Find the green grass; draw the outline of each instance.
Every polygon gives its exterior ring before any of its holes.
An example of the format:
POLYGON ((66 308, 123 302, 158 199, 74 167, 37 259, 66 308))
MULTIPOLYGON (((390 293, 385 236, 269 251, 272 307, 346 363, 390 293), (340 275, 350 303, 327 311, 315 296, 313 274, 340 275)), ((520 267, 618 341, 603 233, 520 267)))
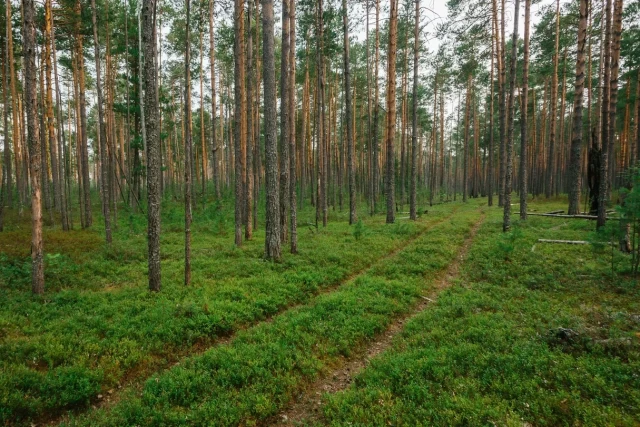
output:
MULTIPOLYGON (((638 283, 622 274, 628 263, 620 254, 613 265, 620 270, 612 278, 610 252, 598 253, 588 246, 548 245, 536 242, 538 238, 586 240, 593 228, 593 222, 531 217, 526 224, 517 224, 511 233, 502 235, 500 211, 492 210, 492 214, 480 230, 457 285, 441 294, 436 304, 407 324, 391 350, 376 358, 347 391, 325 396, 322 424, 339 425, 613 425, 638 425, 640 420, 640 305, 638 283)), ((541 211, 555 208, 553 203, 533 206, 541 211)))
POLYGON ((97 400, 97 396, 137 379, 142 380, 190 351, 205 348, 219 338, 256 323, 297 304, 305 304, 314 295, 339 283, 402 245, 427 227, 451 214, 446 208, 436 209, 418 223, 405 221, 393 226, 385 226, 383 216, 362 216, 363 224, 358 241, 344 219, 346 213, 332 212, 333 220, 326 229, 305 226, 314 217, 311 209, 300 212, 299 256, 285 254, 283 262, 276 264, 262 261, 264 233, 260 227, 253 240, 239 249, 232 244, 232 223, 229 208, 209 204, 205 210, 197 208, 193 230, 192 257, 192 286, 183 286, 183 243, 181 206, 165 202, 163 209, 162 257, 163 290, 156 295, 147 291, 144 216, 120 212, 120 223, 111 248, 103 247, 99 222, 90 230, 65 233, 57 229, 47 229, 45 233, 46 269, 46 294, 42 297, 30 295, 29 233, 28 215, 11 222, 12 228, 0 235, 0 248, 8 248, 0 253, 0 423, 52 417, 67 409, 80 410, 97 400))
MULTIPOLYGON (((203 354, 183 360, 178 366, 149 378, 140 392, 132 390, 114 406, 92 412, 83 417, 71 419, 69 425, 250 425, 268 420, 287 404, 293 395, 324 371, 328 370, 342 356, 348 356, 357 348, 372 339, 389 325, 393 318, 410 310, 422 292, 429 289, 435 272, 444 268, 453 258, 473 224, 478 220, 478 209, 467 205, 449 220, 441 222, 394 256, 381 261, 363 275, 341 286, 333 292, 316 297, 307 304, 287 311, 273 320, 241 332, 227 345, 214 346, 203 354)), ((404 223, 386 227, 394 232, 409 235, 410 226, 404 223)))

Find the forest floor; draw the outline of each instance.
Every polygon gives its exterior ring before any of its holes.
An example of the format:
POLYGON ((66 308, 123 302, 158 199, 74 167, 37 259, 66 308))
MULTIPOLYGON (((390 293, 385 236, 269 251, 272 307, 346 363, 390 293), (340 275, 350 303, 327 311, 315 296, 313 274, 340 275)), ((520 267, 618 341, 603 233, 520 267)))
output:
MULTIPOLYGON (((40 298, 29 293, 29 222, 10 211, 7 231, 0 233, 0 424, 31 425, 453 425, 638 425, 640 421, 640 290, 636 279, 628 276, 629 259, 596 240, 593 221, 534 217, 525 222, 514 221, 512 232, 501 233, 502 209, 487 206, 486 199, 472 199, 467 203, 439 203, 413 223, 400 213, 395 225, 384 225, 384 215, 364 216, 358 225, 347 226, 347 212, 332 212, 327 229, 313 227, 313 211, 304 209, 299 216, 299 255, 286 254, 282 263, 263 262, 263 226, 241 249, 233 246, 231 211, 215 204, 196 209, 193 228, 193 285, 182 285, 183 259, 182 208, 176 204, 163 204, 162 260, 163 290, 150 294, 146 287, 146 244, 144 215, 122 212, 112 248, 103 246, 99 223, 90 230, 67 232, 48 228, 45 235, 47 293, 40 298), (541 239, 592 240, 593 245, 557 245, 537 242, 541 239)), ((566 208, 565 200, 531 202, 530 209, 541 213, 566 208)))

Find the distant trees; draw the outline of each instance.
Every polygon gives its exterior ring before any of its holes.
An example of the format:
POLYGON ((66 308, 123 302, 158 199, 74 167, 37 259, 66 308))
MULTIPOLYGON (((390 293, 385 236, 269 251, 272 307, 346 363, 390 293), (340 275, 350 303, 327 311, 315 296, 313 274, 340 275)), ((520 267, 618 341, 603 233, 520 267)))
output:
POLYGON ((637 53, 635 30, 622 27, 639 16, 638 8, 618 0, 569 4, 524 2, 525 35, 507 33, 516 19, 505 0, 461 0, 447 4, 455 19, 439 25, 440 50, 427 52, 423 29, 433 25, 431 12, 419 2, 389 2, 389 20, 385 3, 367 0, 360 9, 351 1, 284 0, 280 16, 274 16, 273 2, 234 0, 233 10, 214 0, 176 4, 149 1, 117 3, 89 0, 33 3, 33 62, 22 9, 9 0, 2 4, 5 19, 0 25, 2 40, 2 171, 0 229, 13 226, 1 220, 6 210, 45 209, 44 225, 71 229, 75 217, 84 229, 94 226, 93 204, 98 196, 106 241, 116 240, 122 218, 143 213, 148 216, 149 288, 160 290, 160 200, 179 200, 185 203, 185 284, 190 281, 191 222, 202 214, 195 203, 201 201, 204 216, 234 206, 234 244, 239 247, 258 230, 259 204, 266 200, 265 258, 281 260, 283 243, 298 253, 298 222, 311 204, 318 226, 340 215, 348 195, 348 221, 358 221, 358 201, 366 202, 369 215, 379 214, 379 200, 385 200, 385 221, 394 222, 408 200, 410 219, 418 219, 421 205, 486 196, 491 206, 497 192, 499 205, 505 209, 505 230, 509 228, 512 190, 519 192, 520 218, 525 220, 528 196, 569 194, 569 213, 580 213, 581 195, 588 196, 602 226, 616 189, 629 183, 627 172, 638 158, 637 53), (576 58, 576 80, 566 67, 576 58), (282 17, 282 25, 276 39, 272 26, 282 17), (39 206, 28 199, 39 187, 39 206), (367 31, 363 38, 350 37, 354 29, 367 31), (541 18, 531 27, 531 7, 541 18), (200 82, 191 92, 191 75, 200 82), (31 145, 36 144, 37 156, 32 156, 31 145))

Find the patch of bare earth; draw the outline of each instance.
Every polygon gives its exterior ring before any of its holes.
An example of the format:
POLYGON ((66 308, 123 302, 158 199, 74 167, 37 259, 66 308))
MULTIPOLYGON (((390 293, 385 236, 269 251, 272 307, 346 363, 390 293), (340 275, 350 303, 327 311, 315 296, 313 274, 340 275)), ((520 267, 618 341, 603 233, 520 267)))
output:
POLYGON ((402 330, 407 322, 427 309, 431 304, 435 303, 439 293, 451 286, 459 275, 459 270, 484 219, 484 214, 476 223, 460 248, 453 262, 444 270, 439 273, 431 291, 422 297, 415 307, 406 315, 397 319, 368 346, 355 352, 353 358, 341 358, 333 370, 324 375, 305 389, 298 395, 293 403, 276 417, 270 420, 266 425, 286 426, 301 425, 321 421, 322 394, 327 393, 335 393, 345 389, 352 383, 354 377, 368 366, 372 359, 386 350, 391 346, 394 339, 402 330))

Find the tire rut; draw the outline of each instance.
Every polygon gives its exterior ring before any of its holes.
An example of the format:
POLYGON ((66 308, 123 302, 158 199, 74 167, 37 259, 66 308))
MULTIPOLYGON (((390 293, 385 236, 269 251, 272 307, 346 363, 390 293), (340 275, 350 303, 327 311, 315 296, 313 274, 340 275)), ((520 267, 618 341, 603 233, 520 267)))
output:
POLYGON ((448 215, 442 217, 429 224, 413 236, 403 241, 403 243, 381 257, 330 286, 319 290, 310 296, 306 302, 289 305, 259 321, 240 326, 227 335, 219 336, 210 341, 197 342, 188 349, 173 353, 169 360, 163 362, 161 357, 157 363, 150 363, 148 368, 138 368, 125 375, 125 379, 118 387, 116 391, 112 389, 106 392, 102 392, 97 399, 93 399, 90 406, 75 410, 71 410, 56 416, 46 416, 34 421, 31 425, 57 426, 69 420, 70 416, 81 416, 95 410, 102 409, 107 409, 114 406, 129 392, 139 392, 148 378, 163 371, 168 370, 180 364, 187 358, 200 355, 214 347, 228 344, 236 337, 239 332, 264 324, 271 323, 277 317, 287 312, 309 304, 312 299, 335 291, 342 286, 364 275, 373 268, 388 259, 393 257, 423 236, 427 232, 451 218, 456 213, 457 209, 453 209, 448 215))
POLYGON ((437 296, 444 290, 452 286, 455 280, 459 275, 459 270, 485 217, 484 212, 481 217, 474 225, 470 233, 461 246, 454 260, 448 267, 437 274, 433 287, 428 294, 422 295, 420 300, 409 313, 397 319, 370 344, 356 352, 356 356, 349 358, 344 358, 334 370, 325 374, 315 382, 307 387, 293 403, 276 417, 263 425, 287 426, 304 425, 322 421, 322 395, 326 393, 335 393, 345 389, 352 383, 354 377, 368 366, 372 359, 391 347, 395 338, 403 329, 406 323, 424 311, 437 300, 437 296))

